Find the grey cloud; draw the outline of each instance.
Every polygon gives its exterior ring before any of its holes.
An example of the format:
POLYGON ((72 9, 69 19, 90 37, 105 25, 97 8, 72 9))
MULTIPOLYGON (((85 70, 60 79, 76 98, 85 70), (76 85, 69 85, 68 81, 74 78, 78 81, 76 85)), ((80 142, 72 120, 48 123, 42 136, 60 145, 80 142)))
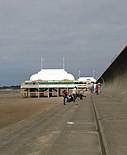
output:
POLYGON ((62 57, 65 57, 66 63, 66 70, 71 73, 77 76, 79 70, 81 70, 82 75, 92 75, 92 70, 96 70, 96 76, 99 76, 104 70, 111 62, 112 58, 123 48, 126 43, 127 37, 127 25, 126 16, 127 12, 126 7, 127 3, 126 0, 102 0, 58 0, 37 0, 39 1, 31 0, 0 0, 1 5, 0 6, 0 70, 2 74, 1 79, 0 85, 5 85, 10 82, 15 84, 19 83, 25 79, 29 78, 32 73, 36 73, 40 68, 40 59, 42 56, 45 60, 44 65, 47 68, 53 67, 56 68, 62 68, 62 57), (10 68, 14 74, 11 76, 10 68), (11 80, 7 78, 9 77, 4 75, 9 75, 11 80), (10 76, 19 77, 17 78, 13 78, 10 76))

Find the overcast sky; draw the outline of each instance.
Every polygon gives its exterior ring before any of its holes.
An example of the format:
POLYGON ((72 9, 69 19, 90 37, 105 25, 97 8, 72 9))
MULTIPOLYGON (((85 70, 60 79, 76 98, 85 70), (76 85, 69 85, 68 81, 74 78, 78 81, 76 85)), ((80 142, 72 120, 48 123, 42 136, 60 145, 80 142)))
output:
POLYGON ((112 59, 124 48, 127 42, 127 0, 0 0, 0 86, 7 85, 19 85, 24 81, 29 79, 31 75, 37 73, 41 68, 41 58, 43 58, 43 68, 63 68, 63 56, 65 59, 65 67, 66 71, 74 75, 77 80, 79 69, 81 72, 81 76, 92 76, 94 71, 95 77, 98 78, 111 63, 112 59))

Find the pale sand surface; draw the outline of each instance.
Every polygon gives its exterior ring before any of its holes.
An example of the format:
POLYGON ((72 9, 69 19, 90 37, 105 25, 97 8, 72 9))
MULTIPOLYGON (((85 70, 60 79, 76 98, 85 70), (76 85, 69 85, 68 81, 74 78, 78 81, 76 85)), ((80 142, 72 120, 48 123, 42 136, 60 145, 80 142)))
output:
POLYGON ((46 111, 47 110, 58 104, 62 104, 62 97, 58 97, 42 98, 22 98, 20 94, 20 91, 4 90, 0 90, 0 128, 2 128, 15 123, 22 120, 32 116, 40 112, 46 111))

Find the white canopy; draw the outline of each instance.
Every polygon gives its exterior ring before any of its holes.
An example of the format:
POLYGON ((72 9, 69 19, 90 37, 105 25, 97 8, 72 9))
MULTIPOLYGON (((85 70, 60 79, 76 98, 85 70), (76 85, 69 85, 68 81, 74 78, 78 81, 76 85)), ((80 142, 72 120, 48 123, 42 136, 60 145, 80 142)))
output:
POLYGON ((57 81, 62 80, 75 80, 74 76, 73 75, 68 73, 63 69, 40 69, 42 70, 37 73, 38 74, 33 74, 30 78, 31 81, 42 80, 48 81, 57 80, 55 81, 59 80, 57 81))

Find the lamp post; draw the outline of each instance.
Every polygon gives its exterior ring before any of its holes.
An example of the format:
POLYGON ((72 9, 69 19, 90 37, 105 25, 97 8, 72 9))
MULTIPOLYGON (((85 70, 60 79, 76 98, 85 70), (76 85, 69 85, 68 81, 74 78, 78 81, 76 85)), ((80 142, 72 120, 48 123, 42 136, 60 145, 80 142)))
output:
POLYGON ((81 72, 79 69, 78 78, 80 78, 81 72))
POLYGON ((93 79, 95 76, 95 70, 93 70, 93 79))

